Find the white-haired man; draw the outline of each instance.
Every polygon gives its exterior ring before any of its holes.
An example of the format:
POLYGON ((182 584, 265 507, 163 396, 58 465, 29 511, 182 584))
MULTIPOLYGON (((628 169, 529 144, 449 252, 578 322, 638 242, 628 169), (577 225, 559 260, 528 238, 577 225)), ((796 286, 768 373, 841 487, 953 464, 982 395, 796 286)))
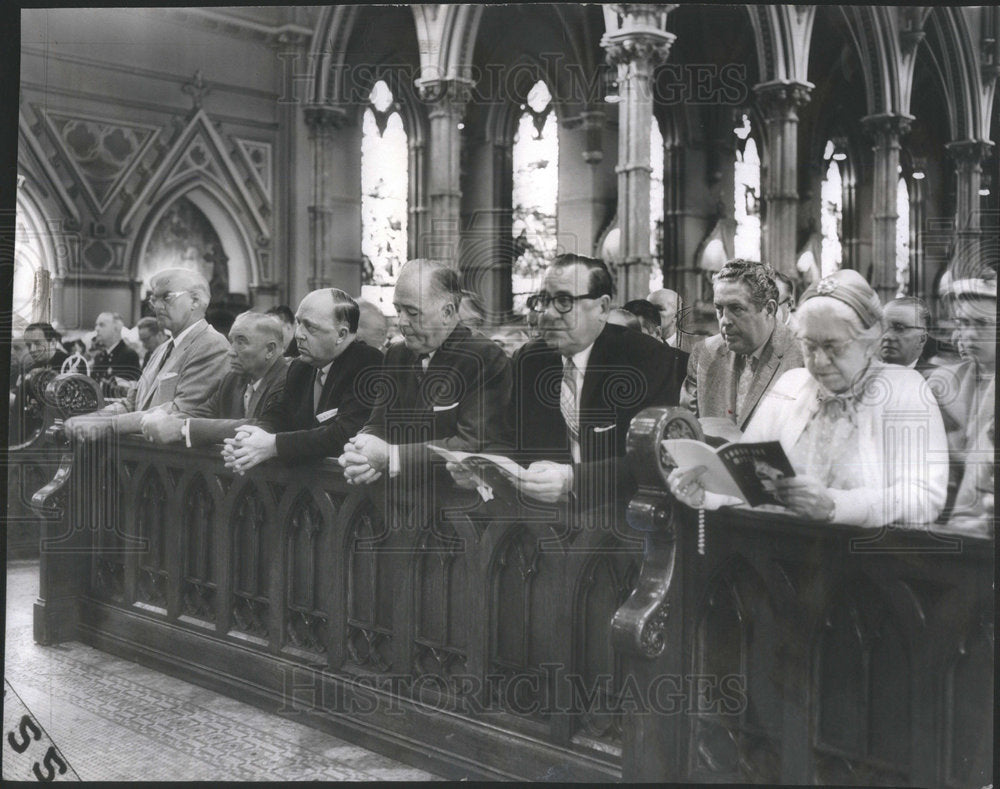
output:
POLYGON ((139 433, 144 413, 154 409, 185 413, 206 400, 226 373, 225 361, 230 347, 225 337, 208 325, 204 317, 210 298, 209 283, 203 275, 190 269, 173 268, 160 271, 152 277, 150 301, 160 324, 171 332, 171 339, 157 348, 143 372, 136 387, 131 390, 123 403, 114 403, 96 412, 68 419, 64 426, 67 436, 77 439, 94 438, 111 431, 119 435, 139 433))

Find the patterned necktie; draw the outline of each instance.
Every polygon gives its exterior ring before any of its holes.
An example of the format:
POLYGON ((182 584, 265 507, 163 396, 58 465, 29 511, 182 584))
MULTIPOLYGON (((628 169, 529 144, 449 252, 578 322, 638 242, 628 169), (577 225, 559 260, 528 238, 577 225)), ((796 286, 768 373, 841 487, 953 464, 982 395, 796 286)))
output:
POLYGON ((741 370, 738 378, 736 406, 737 423, 742 422, 744 417, 747 406, 747 401, 755 373, 757 364, 757 358, 752 356, 744 356, 741 370))
POLYGON ((243 397, 243 416, 249 416, 249 406, 254 390, 252 382, 247 384, 243 397))
POLYGON ((323 371, 320 369, 316 369, 314 377, 314 391, 313 396, 314 414, 319 411, 325 380, 323 371))
POLYGON ((566 424, 571 439, 575 442, 579 442, 579 424, 577 410, 577 384, 576 367, 571 357, 566 357, 565 360, 562 380, 560 388, 560 410, 566 424))

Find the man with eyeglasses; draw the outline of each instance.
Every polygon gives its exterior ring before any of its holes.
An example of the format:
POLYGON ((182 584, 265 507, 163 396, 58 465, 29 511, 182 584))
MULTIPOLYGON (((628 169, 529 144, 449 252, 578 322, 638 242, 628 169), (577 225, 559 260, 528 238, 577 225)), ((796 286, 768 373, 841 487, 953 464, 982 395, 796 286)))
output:
MULTIPOLYGON (((509 417, 513 430, 513 449, 506 453, 529 469, 519 488, 526 497, 547 503, 574 500, 590 510, 608 504, 620 510, 635 490, 624 456, 627 432, 633 417, 646 406, 676 404, 685 369, 679 351, 644 334, 608 323, 615 286, 604 261, 573 254, 559 255, 544 273, 544 289, 528 298, 528 307, 538 315, 539 336, 517 351, 513 358, 514 388, 509 417)), ((461 469, 448 465, 458 484, 468 484, 461 469)))
POLYGON ((778 292, 773 269, 765 263, 736 259, 727 263, 713 278, 714 302, 721 332, 696 345, 690 357, 681 399, 700 419, 707 435, 728 441, 738 439, 764 394, 787 370, 804 366, 802 354, 791 332, 777 317, 778 292))
POLYGON ((929 311, 922 299, 912 297, 900 297, 889 302, 883 307, 882 329, 883 333, 880 345, 880 356, 884 362, 908 367, 922 373, 926 376, 935 366, 926 360, 925 351, 929 337, 928 333, 929 311))
POLYGON ((94 413, 70 418, 64 425, 66 435, 75 439, 92 439, 111 432, 120 435, 140 433, 144 414, 155 409, 186 413, 207 399, 227 372, 226 358, 230 347, 226 338, 210 326, 204 317, 210 298, 209 283, 203 275, 191 269, 171 268, 159 272, 152 277, 150 302, 159 323, 171 332, 172 338, 157 348, 140 376, 137 386, 131 389, 123 403, 114 403, 94 413))

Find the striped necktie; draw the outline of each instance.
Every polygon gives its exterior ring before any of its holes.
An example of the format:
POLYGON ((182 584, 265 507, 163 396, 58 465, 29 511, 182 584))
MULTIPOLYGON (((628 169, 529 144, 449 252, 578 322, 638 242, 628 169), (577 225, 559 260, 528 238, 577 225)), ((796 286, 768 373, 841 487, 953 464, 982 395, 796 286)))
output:
POLYGON ((247 384, 243 397, 243 416, 249 416, 249 406, 254 390, 253 383, 251 382, 247 384))
POLYGON ((575 442, 579 443, 579 423, 577 409, 577 380, 576 369, 572 357, 565 357, 563 375, 560 390, 560 410, 566 424, 571 439, 575 442))
POLYGON ((313 402, 314 408, 313 407, 314 414, 319 412, 320 405, 322 398, 323 390, 325 381, 325 377, 322 369, 316 369, 315 373, 314 382, 313 402))

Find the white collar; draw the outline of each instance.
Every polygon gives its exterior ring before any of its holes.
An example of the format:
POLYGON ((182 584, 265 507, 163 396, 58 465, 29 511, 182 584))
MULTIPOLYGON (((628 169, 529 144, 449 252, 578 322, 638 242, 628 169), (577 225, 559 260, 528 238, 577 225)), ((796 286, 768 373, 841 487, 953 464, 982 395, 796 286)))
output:
POLYGON ((335 360, 331 360, 329 363, 319 369, 319 379, 321 384, 324 385, 328 374, 335 360))
POLYGON ((206 322, 204 318, 202 318, 189 326, 185 329, 175 336, 173 336, 174 349, 176 349, 191 332, 197 327, 206 322))
POLYGON ((571 357, 562 356, 563 367, 565 367, 567 357, 568 358, 572 358, 573 364, 580 374, 584 374, 594 343, 591 344, 571 357))
POLYGON ((912 362, 905 365, 907 368, 911 369, 915 369, 916 366, 919 360, 919 356, 918 358, 913 360, 912 362))

